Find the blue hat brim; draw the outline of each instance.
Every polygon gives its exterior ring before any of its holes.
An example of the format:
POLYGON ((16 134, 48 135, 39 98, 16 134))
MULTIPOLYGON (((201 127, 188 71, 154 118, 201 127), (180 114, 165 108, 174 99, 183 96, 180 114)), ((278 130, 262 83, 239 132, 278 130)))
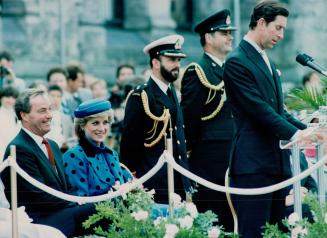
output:
POLYGON ((74 112, 74 116, 77 118, 83 118, 96 114, 106 111, 110 110, 111 109, 111 105, 109 101, 100 99, 92 99, 94 100, 89 100, 84 102, 77 107, 74 112))

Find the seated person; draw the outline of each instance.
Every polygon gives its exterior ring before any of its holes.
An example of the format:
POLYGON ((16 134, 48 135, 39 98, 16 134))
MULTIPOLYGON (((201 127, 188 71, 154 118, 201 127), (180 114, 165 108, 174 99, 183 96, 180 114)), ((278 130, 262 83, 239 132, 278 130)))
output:
MULTIPOLYGON (((16 150, 16 160, 18 165, 29 175, 40 182, 56 190, 64 193, 68 192, 66 179, 64 173, 63 161, 61 152, 58 146, 54 141, 43 138, 51 129, 52 112, 51 107, 50 100, 46 92, 35 89, 27 89, 16 99, 15 109, 17 117, 21 122, 22 128, 16 137, 11 141, 6 150, 4 158, 8 158, 10 151, 10 146, 15 144, 16 150)), ((33 223, 48 225, 57 228, 66 236, 75 236, 88 234, 82 226, 82 222, 95 212, 95 208, 94 204, 79 205, 62 199, 47 193, 36 187, 21 177, 17 175, 17 192, 18 206, 25 206, 27 214, 33 219, 33 223)), ((1 172, 1 178, 5 186, 5 192, 9 202, 11 194, 9 169, 8 168, 1 172)))
MULTIPOLYGON (((23 238, 41 238, 45 237, 58 238, 65 238, 65 236, 58 230, 52 227, 38 224, 33 224, 31 220, 25 211, 25 207, 19 207, 17 211, 18 219, 18 237, 23 238)), ((9 209, 9 204, 4 193, 4 186, 0 178, 0 234, 0 238, 8 238, 12 237, 11 232, 12 232, 11 227, 11 212, 9 209)))
POLYGON ((72 193, 81 196, 91 196, 105 194, 118 182, 122 184, 132 179, 130 172, 120 165, 117 152, 111 149, 104 144, 104 141, 107 137, 110 124, 113 118, 113 114, 110 102, 102 99, 93 99, 80 104, 74 113, 75 117, 75 132, 78 138, 78 144, 67 151, 63 157, 66 177, 72 187, 72 193))

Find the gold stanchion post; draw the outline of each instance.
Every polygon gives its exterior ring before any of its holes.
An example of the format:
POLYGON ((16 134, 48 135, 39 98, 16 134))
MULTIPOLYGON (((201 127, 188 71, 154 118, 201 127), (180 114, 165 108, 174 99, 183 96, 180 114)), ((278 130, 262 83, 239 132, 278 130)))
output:
MULTIPOLYGON (((17 175, 15 170, 11 165, 10 169, 11 193, 11 200, 12 220, 12 238, 18 238, 18 224, 17 205, 17 175)), ((16 147, 13 145, 11 145, 10 148, 10 156, 12 160, 16 160, 16 147)))

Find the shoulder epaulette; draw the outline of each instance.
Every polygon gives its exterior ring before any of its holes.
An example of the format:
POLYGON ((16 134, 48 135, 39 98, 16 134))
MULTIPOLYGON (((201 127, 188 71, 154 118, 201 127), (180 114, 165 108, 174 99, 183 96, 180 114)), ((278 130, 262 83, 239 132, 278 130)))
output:
POLYGON ((140 96, 142 91, 147 87, 147 83, 145 83, 140 85, 139 85, 134 88, 134 89, 129 92, 126 98, 126 104, 131 95, 136 96, 140 96))

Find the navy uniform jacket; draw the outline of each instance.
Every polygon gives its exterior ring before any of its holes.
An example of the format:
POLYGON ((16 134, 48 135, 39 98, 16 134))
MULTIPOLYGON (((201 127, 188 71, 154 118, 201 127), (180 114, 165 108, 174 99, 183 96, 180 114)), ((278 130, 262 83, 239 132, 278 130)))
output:
MULTIPOLYGON (((10 155, 10 145, 15 145, 16 147, 17 163, 22 169, 35 179, 44 184, 62 192, 67 193, 67 185, 65 177, 61 152, 57 144, 53 140, 48 140, 53 153, 58 173, 57 173, 44 153, 32 138, 22 129, 19 133, 8 146, 5 153, 5 159, 10 155)), ((35 219, 43 214, 51 213, 71 206, 75 203, 73 203, 60 199, 38 189, 19 176, 17 176, 17 188, 18 206, 26 206, 26 212, 35 219)), ((6 169, 1 175, 4 183, 8 200, 10 201, 10 176, 9 169, 6 169)))
MULTIPOLYGON (((172 118, 173 138, 173 154, 176 162, 188 169, 187 161, 185 140, 184 133, 183 117, 174 89, 173 91, 175 102, 172 101, 157 85, 151 77, 147 83, 136 88, 127 101, 124 118, 120 152, 122 162, 132 171, 136 171, 136 176, 141 177, 154 166, 165 149, 165 144, 164 137, 156 144, 149 148, 144 146, 145 138, 149 138, 149 132, 154 128, 154 121, 145 113, 140 94, 144 90, 148 97, 150 112, 156 116, 161 116, 165 107, 169 110, 172 118)), ((145 183, 146 188, 156 188, 156 194, 167 195, 167 169, 164 165, 149 181, 145 183)), ((175 189, 183 189, 181 175, 175 172, 175 189)), ((157 128, 157 132, 153 139, 155 139, 162 128, 163 123, 159 122, 157 128)), ((187 190, 190 186, 189 180, 183 179, 184 186, 187 190)), ((169 125, 166 132, 169 136, 169 125)))
MULTIPOLYGON (((233 137, 234 129, 233 121, 231 117, 231 108, 228 102, 225 101, 223 106, 219 113, 211 119, 203 121, 201 118, 209 115, 218 107, 220 100, 226 100, 223 98, 223 90, 219 90, 216 94, 212 91, 201 83, 193 65, 185 71, 182 81, 182 87, 181 91, 182 95, 181 105, 185 123, 185 134, 187 142, 187 150, 191 152, 189 161, 191 171, 204 178, 212 181, 223 180, 228 165, 228 161, 231 142, 233 137), (206 104, 208 94, 214 95, 212 101, 206 104)), ((223 68, 214 62, 207 54, 203 54, 203 56, 198 63, 202 68, 209 83, 216 86, 222 82, 223 68)))
POLYGON ((294 118, 284 110, 283 98, 280 78, 273 63, 271 66, 273 74, 272 76, 266 64, 261 56, 254 47, 243 39, 240 44, 228 57, 225 64, 224 73, 224 80, 228 98, 232 106, 232 111, 236 124, 237 131, 232 145, 231 164, 231 175, 252 174, 260 174, 282 175, 289 176, 291 173, 289 159, 285 152, 280 149, 279 144, 279 140, 289 140, 298 129, 304 129, 306 126, 294 118))

